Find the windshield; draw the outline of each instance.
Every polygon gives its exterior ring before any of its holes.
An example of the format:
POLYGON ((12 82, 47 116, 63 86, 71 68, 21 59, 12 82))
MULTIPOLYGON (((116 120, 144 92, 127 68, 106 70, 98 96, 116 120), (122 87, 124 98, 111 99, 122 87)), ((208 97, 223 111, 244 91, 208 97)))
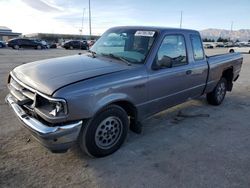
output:
POLYGON ((156 31, 148 30, 126 29, 111 29, 104 33, 101 38, 97 41, 91 49, 91 51, 95 52, 98 55, 108 55, 112 57, 113 56, 122 58, 132 63, 142 64, 144 61, 156 37, 156 31))

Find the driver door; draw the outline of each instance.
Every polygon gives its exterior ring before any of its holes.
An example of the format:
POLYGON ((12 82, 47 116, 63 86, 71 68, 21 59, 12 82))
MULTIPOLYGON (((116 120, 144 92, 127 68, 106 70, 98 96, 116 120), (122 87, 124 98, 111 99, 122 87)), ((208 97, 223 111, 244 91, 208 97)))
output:
POLYGON ((155 60, 153 64, 153 70, 149 72, 149 88, 148 94, 150 103, 148 109, 150 114, 154 114, 167 108, 183 102, 189 98, 192 94, 188 88, 192 88, 191 78, 192 74, 190 65, 188 61, 185 40, 184 36, 180 34, 172 34, 170 35, 166 35, 162 42, 157 54, 155 60))

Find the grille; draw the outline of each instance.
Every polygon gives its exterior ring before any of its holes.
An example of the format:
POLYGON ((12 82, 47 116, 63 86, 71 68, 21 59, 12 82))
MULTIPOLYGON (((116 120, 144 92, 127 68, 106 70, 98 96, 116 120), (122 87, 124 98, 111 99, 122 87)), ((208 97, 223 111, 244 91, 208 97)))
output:
POLYGON ((28 89, 19 84, 19 83, 12 78, 11 78, 9 83, 8 85, 10 92, 10 93, 16 100, 17 104, 22 105, 29 104, 33 104, 33 103, 35 100, 36 94, 28 89))

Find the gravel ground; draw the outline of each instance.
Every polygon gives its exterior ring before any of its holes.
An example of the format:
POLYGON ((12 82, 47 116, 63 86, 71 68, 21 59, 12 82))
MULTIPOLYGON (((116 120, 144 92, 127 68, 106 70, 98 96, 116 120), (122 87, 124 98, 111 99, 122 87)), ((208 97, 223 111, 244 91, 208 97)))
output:
MULTIPOLYGON (((250 188, 250 124, 249 120, 250 108, 250 55, 244 54, 244 62, 240 78, 235 84, 233 92, 228 93, 223 104, 217 107, 208 105, 203 97, 166 110, 143 122, 143 132, 140 136, 130 132, 127 140, 120 150, 110 156, 99 159, 93 159, 82 153, 76 145, 65 154, 52 154, 33 139, 27 131, 20 126, 17 119, 11 110, 3 101, 7 93, 6 82, 8 72, 16 66, 31 61, 74 54, 81 52, 76 50, 69 51, 61 49, 41 50, 22 50, 0 49, 0 187, 127 187, 242 187, 250 188), (183 117, 178 116, 181 110, 183 117)), ((225 49, 206 50, 208 55, 222 53, 225 49)))

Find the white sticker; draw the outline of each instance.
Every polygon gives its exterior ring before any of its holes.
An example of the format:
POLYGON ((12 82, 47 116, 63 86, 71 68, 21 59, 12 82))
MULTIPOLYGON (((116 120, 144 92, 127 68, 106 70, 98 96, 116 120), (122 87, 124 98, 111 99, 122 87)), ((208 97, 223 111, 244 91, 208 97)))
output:
POLYGON ((155 33, 155 31, 136 31, 135 36, 140 36, 149 37, 153 37, 155 33))

